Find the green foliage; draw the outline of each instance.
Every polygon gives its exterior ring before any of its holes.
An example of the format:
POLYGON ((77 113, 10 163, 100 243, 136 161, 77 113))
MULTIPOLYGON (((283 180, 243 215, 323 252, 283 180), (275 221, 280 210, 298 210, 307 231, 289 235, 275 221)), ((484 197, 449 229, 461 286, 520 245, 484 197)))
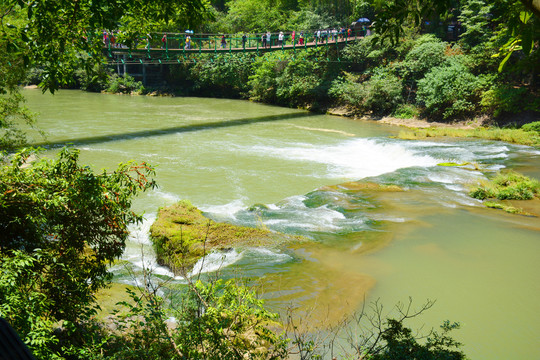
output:
POLYGON ((22 250, 38 260, 33 263, 32 270, 39 280, 34 282, 36 292, 42 293, 51 304, 48 315, 51 319, 77 321, 84 307, 92 302, 95 291, 105 285, 110 278, 107 264, 122 254, 128 234, 127 224, 140 221, 141 217, 130 210, 132 196, 156 185, 148 176, 153 174, 153 169, 145 164, 138 165, 133 163, 121 164, 117 170, 111 173, 94 174, 90 168, 78 164, 79 151, 63 149, 55 160, 44 159, 30 163, 31 152, 24 151, 15 155, 10 163, 0 167, 0 253, 5 257, 15 256, 14 250, 22 250))
POLYGON ((195 24, 206 16, 208 4, 203 0, 190 0, 179 3, 162 0, 154 1, 140 0, 96 2, 89 0, 84 0, 75 2, 62 0, 46 0, 30 3, 14 0, 3 1, 0 10, 0 36, 7 52, 20 60, 11 64, 22 70, 34 65, 40 66, 44 71, 44 77, 41 85, 43 89, 53 91, 72 82, 72 75, 78 68, 93 69, 94 65, 102 61, 101 52, 102 43, 100 37, 95 35, 105 29, 122 29, 128 44, 153 25, 167 23, 172 20, 183 27, 195 24), (13 18, 22 20, 18 22, 12 22, 13 18))
POLYGON ((247 83, 251 70, 250 58, 243 55, 218 55, 218 56, 198 62, 190 68, 190 74, 195 83, 193 88, 202 94, 214 96, 239 97, 246 93, 248 89, 247 83))
POLYGON ((395 47, 388 43, 381 42, 379 36, 374 35, 350 44, 345 47, 342 52, 344 59, 355 64, 354 69, 356 70, 363 71, 368 68, 375 67, 390 63, 392 60, 401 56, 401 54, 396 51, 401 47, 395 47))
POLYGON ((459 57, 454 57, 448 59, 443 65, 432 68, 424 78, 418 81, 417 101, 425 105, 425 113, 429 117, 446 120, 453 118, 469 116, 475 112, 480 93, 485 84, 483 78, 472 75, 459 57))
POLYGON ((258 299, 254 292, 232 280, 226 281, 218 280, 205 283, 198 281, 193 284, 190 280, 185 292, 168 306, 162 297, 158 296, 158 287, 148 287, 140 289, 139 294, 132 290, 128 290, 130 300, 118 303, 124 308, 115 312, 113 319, 114 329, 110 334, 107 344, 102 349, 110 359, 195 359, 280 359, 285 357, 287 341, 271 327, 276 327, 277 314, 270 312, 264 308, 262 300, 258 299), (174 323, 167 321, 172 315, 174 323))
POLYGON ((147 359, 151 360, 166 359, 182 359, 176 351, 168 330, 167 317, 164 300, 154 292, 148 292, 143 288, 139 296, 134 290, 126 289, 130 300, 117 303, 124 310, 116 310, 113 314, 113 322, 115 330, 111 333, 105 348, 109 359, 130 360, 147 359))
POLYGON ((111 78, 111 70, 103 66, 99 65, 95 65, 91 72, 84 69, 80 69, 76 70, 74 75, 77 82, 82 90, 92 92, 100 92, 104 90, 109 86, 108 82, 111 78))
POLYGON ((285 67, 276 80, 277 89, 276 95, 279 102, 291 106, 302 106, 311 105, 324 100, 333 76, 337 71, 332 68, 332 63, 324 61, 324 50, 311 48, 305 51, 301 51, 287 62, 285 67))
POLYGON ((496 116, 498 116, 506 112, 509 113, 519 113, 525 111, 538 111, 540 108, 540 98, 533 93, 530 88, 523 86, 512 86, 508 84, 496 84, 488 90, 482 93, 482 97, 480 103, 485 110, 491 112, 496 116))
POLYGON ((0 316, 6 319, 22 336, 24 341, 33 351, 36 358, 55 358, 55 353, 54 349, 59 340, 53 333, 54 319, 49 315, 54 305, 53 300, 48 298, 47 294, 40 291, 40 284, 45 281, 45 275, 35 271, 39 264, 41 255, 39 251, 33 256, 23 251, 15 250, 9 255, 0 252, 0 316))
POLYGON ((479 44, 487 41, 492 35, 492 31, 489 26, 490 18, 492 17, 491 13, 493 5, 483 0, 467 0, 462 2, 461 7, 461 13, 458 18, 465 30, 460 36, 460 40, 465 48, 472 48, 479 44))
POLYGON ((445 52, 447 44, 441 41, 432 34, 426 34, 415 41, 415 46, 407 54, 404 61, 399 66, 403 75, 407 79, 420 80, 426 73, 435 67, 440 65, 446 60, 445 52))
POLYGON ((536 121, 522 126, 522 129, 529 132, 536 132, 540 133, 540 121, 536 121))
POLYGON ((268 0, 259 1, 245 0, 233 0, 228 3, 229 10, 227 17, 227 22, 231 28, 232 32, 244 31, 253 32, 278 31, 284 22, 281 14, 275 2, 268 0))
POLYGON ((323 13, 308 9, 302 8, 300 11, 293 13, 287 24, 287 29, 297 29, 297 31, 302 31, 320 29, 325 29, 337 26, 341 22, 329 13, 325 12, 323 13))
POLYGON ((334 82, 330 91, 331 95, 340 99, 346 104, 356 109, 360 112, 372 112, 378 114, 389 114, 403 101, 402 94, 403 86, 401 80, 395 75, 384 69, 377 69, 369 80, 360 83, 354 82, 354 76, 349 75, 334 82))
POLYGON ((392 114, 392 116, 403 119, 410 119, 418 117, 420 115, 420 111, 415 105, 409 104, 399 104, 396 108, 392 114))
POLYGON ((540 182, 534 179, 531 179, 521 174, 511 171, 498 173, 492 181, 479 186, 471 190, 469 194, 472 197, 482 200, 491 198, 495 198, 501 200, 529 200, 540 195, 540 182))
POLYGON ((286 340, 280 335, 269 329, 276 325, 277 315, 266 310, 263 305, 263 300, 257 298, 256 294, 246 287, 237 285, 233 280, 226 281, 218 280, 213 283, 196 282, 189 293, 185 308, 180 313, 176 313, 178 324, 174 338, 180 351, 191 359, 277 359, 284 358, 286 354, 286 340))
POLYGON ((373 356, 373 360, 417 359, 428 360, 457 360, 466 359, 465 354, 458 349, 462 345, 448 335, 450 331, 459 328, 459 324, 447 321, 441 326, 442 330, 441 334, 434 332, 429 336, 425 344, 420 344, 414 336, 411 329, 404 327, 403 322, 393 319, 388 319, 388 324, 382 335, 383 340, 386 342, 386 347, 382 352, 373 356))
POLYGON ((276 103, 277 99, 277 79, 286 66, 286 61, 282 61, 280 57, 287 57, 291 54, 282 54, 278 52, 271 52, 259 57, 252 63, 253 75, 250 76, 248 83, 250 87, 249 95, 252 100, 270 103, 276 103))
POLYGON ((25 133, 19 127, 21 123, 26 123, 27 125, 34 126, 35 122, 34 115, 26 108, 22 105, 24 102, 24 98, 16 88, 7 95, 3 96, 0 95, 0 151, 13 151, 26 145, 27 141, 25 133))
POLYGON ((112 93, 137 94, 142 94, 146 91, 143 85, 140 81, 137 81, 132 77, 128 75, 122 76, 115 74, 108 76, 107 86, 106 91, 112 93))
POLYGON ((490 208, 503 210, 508 213, 514 214, 518 214, 529 215, 526 213, 522 211, 524 210, 503 204, 502 204, 498 202, 487 201, 483 203, 486 207, 490 208))

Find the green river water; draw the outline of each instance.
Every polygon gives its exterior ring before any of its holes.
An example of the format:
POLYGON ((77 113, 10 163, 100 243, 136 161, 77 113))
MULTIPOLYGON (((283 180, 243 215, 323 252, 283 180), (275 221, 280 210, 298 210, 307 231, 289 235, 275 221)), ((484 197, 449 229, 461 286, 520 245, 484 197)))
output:
MULTIPOLYGON (((346 313, 359 309, 363 301, 371 302, 378 299, 389 310, 397 301, 406 302, 410 295, 417 306, 429 299, 437 300, 435 306, 410 324, 414 327, 435 328, 447 319, 461 322, 462 327, 454 336, 465 343, 464 351, 473 359, 540 359, 540 281, 540 219, 484 209, 478 201, 468 198, 467 189, 470 184, 501 168, 512 168, 540 179, 540 151, 533 148, 489 141, 454 140, 436 141, 406 141, 391 138, 400 128, 235 100, 194 98, 134 97, 61 91, 55 95, 44 95, 38 90, 25 90, 29 108, 39 113, 38 123, 54 146, 72 143, 81 150, 81 160, 99 170, 130 160, 145 161, 156 166, 159 188, 135 199, 135 210, 146 213, 143 225, 134 228, 124 258, 136 268, 145 264, 163 279, 174 277, 168 270, 155 265, 148 237, 148 229, 160 208, 186 198, 214 219, 308 236, 312 241, 294 246, 259 249, 241 248, 211 255, 194 269, 206 273, 218 270, 256 279, 263 289, 269 305, 277 309, 292 305, 302 311, 313 307, 312 320, 326 319, 331 323, 346 313), (369 182, 379 184, 398 184, 405 192, 364 191, 361 183, 369 182), (476 163, 481 170, 471 166, 461 168, 436 166, 447 161, 476 163)), ((116 266, 115 282, 132 283, 138 281, 116 266)))

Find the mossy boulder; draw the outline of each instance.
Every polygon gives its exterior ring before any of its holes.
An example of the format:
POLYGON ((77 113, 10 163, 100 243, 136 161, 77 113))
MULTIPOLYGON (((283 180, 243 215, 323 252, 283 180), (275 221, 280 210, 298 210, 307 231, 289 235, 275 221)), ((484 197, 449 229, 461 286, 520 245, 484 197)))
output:
POLYGON ((294 237, 264 229, 253 228, 217 222, 205 217, 200 210, 187 201, 181 201, 173 205, 160 209, 157 219, 150 228, 150 235, 157 257, 158 264, 170 267, 173 272, 177 273, 181 270, 190 269, 203 256, 214 250, 224 250, 237 247, 269 246, 294 241, 301 241, 302 237, 294 237))

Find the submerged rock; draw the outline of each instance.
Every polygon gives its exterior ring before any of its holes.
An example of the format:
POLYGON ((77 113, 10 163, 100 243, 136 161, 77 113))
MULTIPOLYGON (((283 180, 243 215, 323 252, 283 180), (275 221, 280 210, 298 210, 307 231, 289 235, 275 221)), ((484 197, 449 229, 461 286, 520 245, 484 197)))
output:
POLYGON ((160 209, 157 219, 150 228, 150 235, 156 254, 158 263, 169 267, 176 274, 190 270, 199 259, 209 253, 217 250, 221 251, 241 246, 268 246, 295 241, 302 241, 302 237, 290 236, 265 229, 254 228, 216 222, 204 216, 200 210, 187 201, 181 201, 173 205, 160 209))

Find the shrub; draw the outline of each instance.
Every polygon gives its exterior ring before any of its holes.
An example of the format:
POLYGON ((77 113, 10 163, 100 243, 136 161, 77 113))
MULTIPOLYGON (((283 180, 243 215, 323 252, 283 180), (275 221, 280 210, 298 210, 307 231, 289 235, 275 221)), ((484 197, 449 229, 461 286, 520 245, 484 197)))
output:
POLYGON ((141 82, 137 81, 132 77, 128 75, 123 76, 119 76, 116 74, 108 76, 108 83, 106 91, 113 93, 120 93, 129 94, 131 93, 142 94, 145 92, 145 88, 141 82))
POLYGON ((406 56, 404 61, 399 66, 403 75, 406 79, 412 79, 417 80, 422 78, 428 71, 444 62, 445 58, 445 52, 447 47, 446 43, 442 42, 432 34, 422 35, 417 41, 415 45, 412 49, 406 56))
POLYGON ((361 71, 383 65, 389 64, 390 62, 402 59, 409 50, 411 46, 411 39, 406 39, 395 46, 386 41, 381 41, 381 38, 377 35, 373 35, 364 39, 349 44, 343 49, 341 53, 344 59, 351 64, 350 69, 348 70, 361 71))
POLYGON ((540 134, 540 121, 536 121, 522 126, 522 129, 528 132, 539 132, 540 134))
POLYGON ((513 171, 507 171, 497 174, 490 183, 484 184, 472 190, 469 194, 472 197, 482 200, 489 198, 496 198, 500 200, 529 200, 540 194, 540 184, 537 180, 529 178, 523 175, 513 171))
POLYGON ((402 92, 403 86, 400 79, 386 69, 378 69, 374 75, 367 81, 360 83, 355 82, 361 77, 349 74, 337 80, 333 83, 329 93, 339 101, 352 107, 360 112, 371 112, 379 114, 384 114, 391 113, 402 101, 402 92))
POLYGON ((332 73, 336 73, 338 71, 330 71, 332 63, 319 61, 323 55, 323 49, 309 49, 306 51, 302 51, 295 57, 289 60, 283 70, 277 78, 276 81, 277 86, 276 93, 279 103, 291 106, 304 106, 314 104, 324 100, 331 82, 332 73))
POLYGON ((252 73, 249 77, 248 85, 250 86, 249 95, 252 100, 271 103, 276 103, 277 94, 277 78, 286 65, 285 61, 280 60, 280 56, 287 56, 281 52, 270 52, 256 59, 252 64, 252 73))
POLYGON ((415 105, 409 104, 399 104, 392 114, 395 117, 405 119, 411 119, 419 116, 419 110, 415 105))
POLYGON ((108 83, 111 72, 109 68, 102 66, 98 64, 94 66, 91 72, 84 69, 79 69, 75 70, 74 75, 75 80, 81 89, 85 91, 94 92, 101 92, 109 86, 108 83))
POLYGON ((248 80, 251 73, 251 68, 248 57, 241 55, 233 55, 229 54, 216 56, 212 61, 200 61, 191 67, 191 75, 195 83, 194 87, 205 95, 233 97, 239 97, 246 93, 248 89, 248 80))
POLYGON ((481 104, 485 110, 493 112, 496 117, 504 112, 513 113, 519 113, 523 111, 537 111, 540 107, 540 98, 533 93, 529 88, 523 86, 519 87, 516 87, 508 85, 497 85, 484 92, 482 95, 481 104))
POLYGON ((425 113, 428 117, 441 118, 445 120, 458 117, 471 115, 475 111, 481 89, 484 87, 485 82, 483 78, 474 76, 457 56, 447 60, 444 64, 431 69, 424 78, 418 81, 417 101, 421 104, 425 105, 425 113))
POLYGON ((482 187, 478 187, 469 192, 469 196, 476 199, 483 200, 490 198, 494 198, 495 194, 491 189, 482 187))

